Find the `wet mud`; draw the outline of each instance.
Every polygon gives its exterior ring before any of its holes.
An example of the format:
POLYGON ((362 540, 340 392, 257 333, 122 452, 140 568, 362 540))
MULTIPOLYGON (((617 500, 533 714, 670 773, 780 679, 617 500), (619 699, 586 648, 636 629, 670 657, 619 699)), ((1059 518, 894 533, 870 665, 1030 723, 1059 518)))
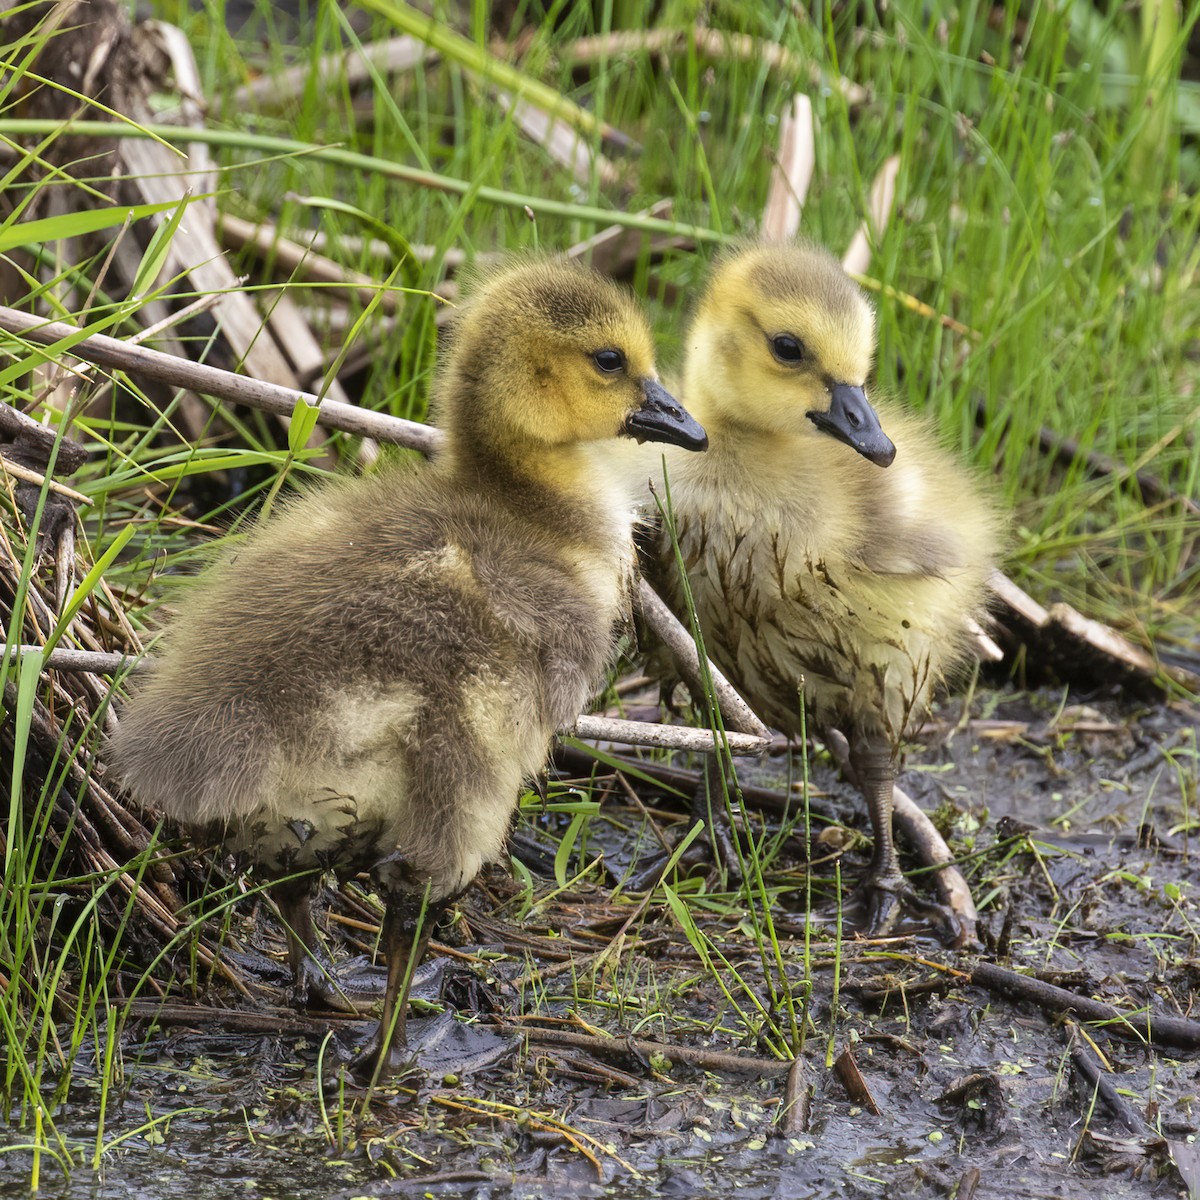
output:
MULTIPOLYGON (((214 981, 198 994, 113 1002, 125 1016, 99 1134, 103 1035, 83 1046, 57 1126, 72 1147, 109 1146, 98 1174, 77 1168, 66 1182, 46 1155, 40 1164, 44 1197, 304 1196, 647 1197, 737 1194, 747 1197, 1179 1197, 1196 1187, 1200 1052, 1147 1044, 1138 1012, 1192 1017, 1200 968, 1196 930, 1197 753, 1194 709, 1011 691, 975 695, 967 722, 955 703, 941 710, 909 757, 902 783, 945 829, 981 908, 981 956, 1133 1013, 1125 1030, 1081 1021, 969 983, 973 954, 949 952, 929 936, 838 940, 839 903, 867 862, 855 835, 866 821, 858 800, 819 756, 811 765, 812 897, 809 902, 799 819, 765 869, 779 954, 759 952, 746 899, 677 880, 707 938, 707 964, 663 895, 623 894, 619 877, 686 826, 681 801, 633 778, 637 802, 615 785, 559 880, 491 869, 467 895, 452 926, 441 929, 419 988, 413 1029, 443 1030, 412 1073, 369 1096, 337 1084, 337 1066, 369 1028, 364 1020, 289 1009, 280 933, 266 904, 248 902, 234 914, 227 944, 251 994, 214 981), (795 1066, 779 1058, 775 1028, 802 1046, 795 1066), (450 1007, 473 1024, 437 1016, 450 1007)), ((371 946, 363 899, 353 888, 327 898, 321 924, 346 955, 371 946)), ((28 1195, 30 1156, 16 1149, 0 1156, 0 1196, 28 1195)), ((781 755, 740 771, 743 782, 783 789, 800 772, 781 755)), ((535 814, 523 841, 552 855, 570 813, 535 814)), ((750 828, 776 830, 780 819, 745 806, 750 828)))

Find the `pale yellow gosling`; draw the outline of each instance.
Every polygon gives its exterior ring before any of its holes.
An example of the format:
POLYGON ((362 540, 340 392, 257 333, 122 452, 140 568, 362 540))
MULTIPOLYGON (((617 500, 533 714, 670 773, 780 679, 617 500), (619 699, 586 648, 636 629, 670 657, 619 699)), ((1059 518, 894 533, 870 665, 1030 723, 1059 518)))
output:
MULTIPOLYGON (((574 720, 602 679, 631 605, 633 499, 610 467, 606 442, 622 435, 703 449, 704 432, 657 383, 650 330, 635 300, 596 274, 563 262, 524 260, 487 277, 460 314, 437 386, 437 410, 449 447, 430 465, 394 468, 307 494, 260 527, 190 589, 167 635, 156 669, 135 691, 110 745, 113 762, 137 797, 205 837, 216 836, 273 878, 322 867, 344 876, 370 869, 387 903, 383 940, 389 972, 382 1021, 354 1068, 371 1080, 404 1061, 406 979, 423 953, 436 916, 502 849, 522 783, 542 770, 555 729, 574 720)), ((317 954, 307 882, 281 891, 298 993, 330 997, 327 981, 311 966, 317 954)))
MULTIPOLYGON (((999 522, 971 475, 942 450, 928 428, 911 415, 881 406, 878 421, 864 393, 875 347, 874 315, 863 294, 828 253, 809 245, 758 245, 725 258, 713 272, 688 335, 682 392, 690 409, 707 428, 711 450, 692 459, 667 450, 670 493, 679 540, 708 652, 762 718, 788 734, 799 734, 802 687, 810 729, 843 731, 849 743, 851 765, 870 808, 875 852, 866 886, 869 928, 883 931, 895 916, 897 898, 915 900, 899 869, 892 836, 892 791, 902 741, 924 720, 934 687, 968 661, 971 651, 967 619, 983 617, 986 582, 998 552, 999 522)), ((654 580, 679 615, 686 610, 668 539, 660 535, 654 580)))

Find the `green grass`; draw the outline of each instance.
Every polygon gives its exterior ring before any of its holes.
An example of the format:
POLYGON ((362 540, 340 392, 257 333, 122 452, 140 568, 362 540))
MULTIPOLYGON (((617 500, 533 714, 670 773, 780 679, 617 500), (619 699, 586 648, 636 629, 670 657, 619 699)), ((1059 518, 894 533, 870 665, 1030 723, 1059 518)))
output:
MULTIPOLYGON (((1200 88, 1184 60, 1196 11, 1174 26, 1171 3, 1140 6, 1164 21, 1148 34, 1129 5, 1024 1, 984 7, 915 0, 804 9, 765 1, 710 6, 713 27, 780 44, 831 82, 840 76, 869 89, 866 103, 849 106, 838 88, 800 81, 814 103, 817 167, 801 228, 840 252, 861 220, 871 180, 889 154, 902 156, 895 212, 874 253, 868 284, 879 291, 878 387, 927 412, 950 444, 975 463, 1013 514, 1007 568, 1044 602, 1061 597, 1143 639, 1195 646, 1200 627, 1197 525, 1175 503, 1145 502, 1130 475, 1142 468, 1184 497, 1200 494, 1200 403, 1193 392, 1200 341, 1200 88), (1120 466, 1101 476, 1038 448, 1043 427, 1120 466), (890 297, 912 296, 975 332, 965 337, 890 297)), ((798 78, 756 56, 710 58, 687 41, 664 56, 623 52, 576 69, 565 50, 572 39, 620 29, 688 27, 697 7, 678 0, 516 5, 510 36, 524 38, 520 61, 496 65, 486 3, 435 5, 442 62, 354 91, 341 73, 315 78, 321 56, 399 32, 394 1, 353 17, 320 0, 301 47, 286 41, 275 6, 265 4, 243 37, 228 35, 221 0, 201 8, 158 0, 154 13, 185 28, 200 66, 222 211, 275 223, 290 237, 319 228, 343 266, 409 290, 394 335, 375 342, 370 317, 356 331, 370 351, 353 383, 366 405, 421 419, 431 380, 435 287, 450 249, 473 256, 524 246, 563 250, 613 220, 650 232, 663 227, 632 214, 667 196, 698 248, 672 251, 653 269, 644 252, 632 282, 649 302, 667 369, 679 360, 687 304, 720 241, 754 233, 763 207, 779 123, 798 78), (619 181, 578 180, 526 138, 492 93, 497 84, 554 97, 592 150, 609 153, 619 181), (299 63, 309 79, 278 106, 255 112, 233 99, 239 85, 299 63), (608 126, 638 142, 642 152, 622 156, 603 139, 608 126), (430 259, 396 266, 404 245, 433 247, 430 259), (367 244, 383 223, 391 241, 381 254, 367 244)), ((102 712, 63 728, 58 759, 25 772, 34 701, 54 702, 32 668, 6 667, 10 776, 0 914, 0 1017, 8 1046, 0 1086, 8 1117, 63 1168, 90 1158, 55 1135, 55 1113, 86 1030, 115 1029, 103 981, 126 951, 121 879, 140 878, 150 855, 93 876, 36 847, 76 793, 67 760, 95 753, 102 712), (94 902, 63 908, 58 897, 87 893, 94 902)), ((93 453, 72 483, 95 501, 81 516, 80 553, 98 569, 80 587, 89 621, 121 603, 139 623, 169 600, 178 578, 208 556, 194 524, 235 532, 262 501, 324 469, 269 418, 219 405, 197 439, 182 436, 180 397, 141 395, 122 380, 119 398, 76 417, 72 431, 93 453)), ((140 241, 137 287, 117 287, 105 263, 126 211, 96 208, 103 170, 85 163, 71 177, 35 170, 56 142, 17 105, 38 37, 6 53, 0 85, 0 139, 28 148, 0 164, 7 199, 0 246, 28 294, 6 298, 120 337, 134 333, 147 300, 168 294, 161 250, 187 213, 140 241), (65 197, 64 216, 39 218, 50 193, 65 197), (81 251, 82 221, 100 231, 81 251)), ((779 964, 770 924, 771 862, 754 857, 747 894, 718 897, 683 881, 665 902, 726 992, 734 1026, 751 1039, 771 1024, 754 1013, 768 998, 722 963, 706 918, 751 908, 752 941, 767 979, 779 964)), ((58 633, 30 611, 23 630, 8 617, 43 577, 21 523, 7 507, 4 523, 14 577, 4 621, 10 643, 58 633)), ((323 318, 335 305, 329 289, 281 276, 247 250, 232 258, 265 305, 276 286, 323 318)), ((569 805, 555 882, 521 901, 530 913, 585 865, 591 799, 569 805)), ((44 400, 29 370, 44 357, 6 342, 0 373, 8 402, 40 414, 44 400)), ((779 1054, 801 1034, 805 993, 799 988, 765 1041, 779 1054)), ((334 443, 351 470, 354 448, 340 436, 334 443)), ((104 120, 107 113, 80 106, 81 120, 104 120)), ((349 321, 363 315, 362 299, 350 298, 349 321)))

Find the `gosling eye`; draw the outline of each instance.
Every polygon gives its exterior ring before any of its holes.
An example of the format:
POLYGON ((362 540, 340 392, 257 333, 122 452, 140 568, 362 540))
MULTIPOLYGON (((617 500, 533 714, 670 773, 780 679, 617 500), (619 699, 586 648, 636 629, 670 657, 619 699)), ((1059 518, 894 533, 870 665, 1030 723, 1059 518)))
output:
POLYGON ((626 358, 622 351, 612 348, 597 350, 593 355, 593 360, 598 369, 607 374, 612 374, 623 370, 626 365, 626 358))
POLYGON ((792 365, 803 361, 806 356, 806 350, 802 342, 794 336, 789 334, 779 334, 770 339, 771 350, 775 358, 782 363, 792 365))

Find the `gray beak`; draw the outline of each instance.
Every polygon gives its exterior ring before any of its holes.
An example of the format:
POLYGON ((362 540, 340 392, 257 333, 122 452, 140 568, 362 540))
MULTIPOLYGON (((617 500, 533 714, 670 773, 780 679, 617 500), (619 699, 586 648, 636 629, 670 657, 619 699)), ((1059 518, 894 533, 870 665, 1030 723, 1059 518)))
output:
POLYGON ((647 379, 642 384, 643 404, 627 418, 622 434, 633 437, 640 443, 648 440, 669 443, 691 450, 706 450, 708 445, 707 435, 697 421, 656 381, 647 379))
POLYGON ((831 402, 828 411, 809 411, 805 414, 819 429, 850 446, 871 462, 882 467, 890 465, 895 457, 895 446, 883 431, 877 414, 868 401, 862 386, 834 383, 831 387, 831 402))

